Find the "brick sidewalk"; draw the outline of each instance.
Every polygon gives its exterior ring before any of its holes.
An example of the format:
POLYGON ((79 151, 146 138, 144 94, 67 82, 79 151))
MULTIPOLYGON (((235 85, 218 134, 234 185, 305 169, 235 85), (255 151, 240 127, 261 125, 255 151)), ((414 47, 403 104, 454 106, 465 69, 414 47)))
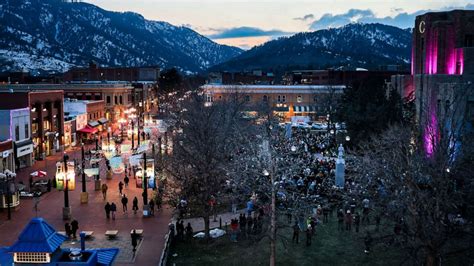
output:
MULTIPOLYGON (((133 215, 131 211, 132 199, 136 196, 139 200, 139 208, 143 205, 141 194, 143 190, 135 187, 135 180, 131 177, 129 188, 124 188, 124 192, 129 199, 129 214, 123 214, 118 189, 118 183, 123 180, 123 174, 113 176, 112 180, 105 180, 105 163, 103 159, 100 164, 100 174, 102 182, 106 183, 109 188, 107 195, 107 201, 116 203, 118 211, 116 220, 106 220, 104 208, 105 202, 100 191, 94 191, 94 182, 87 182, 86 184, 89 195, 89 204, 80 204, 80 194, 82 185, 80 181, 80 176, 76 177, 76 189, 69 192, 69 199, 73 218, 79 222, 79 230, 94 231, 94 235, 103 235, 105 231, 115 229, 124 234, 122 239, 127 239, 132 228, 144 229, 144 239, 135 259, 135 265, 153 265, 158 263, 164 243, 164 238, 168 230, 168 226, 172 213, 170 209, 164 208, 162 212, 156 212, 154 217, 144 218, 139 214, 133 215)), ((19 208, 12 213, 12 220, 8 222, 6 212, 0 213, 0 246, 9 246, 13 244, 26 224, 35 216, 33 199, 22 199, 19 208)), ((64 222, 62 218, 62 209, 64 205, 64 192, 53 189, 51 192, 47 193, 40 197, 38 216, 42 217, 58 231, 64 231, 64 222)), ((45 160, 36 162, 33 167, 22 169, 17 172, 17 182, 22 181, 28 186, 29 173, 38 170, 46 170, 49 178, 53 178, 55 171, 55 163, 62 158, 62 152, 49 157, 45 160)), ((75 158, 80 162, 81 156, 80 147, 67 151, 71 161, 75 158)), ((90 144, 87 149, 95 146, 90 144)), ((121 261, 114 264, 121 265, 121 261)))

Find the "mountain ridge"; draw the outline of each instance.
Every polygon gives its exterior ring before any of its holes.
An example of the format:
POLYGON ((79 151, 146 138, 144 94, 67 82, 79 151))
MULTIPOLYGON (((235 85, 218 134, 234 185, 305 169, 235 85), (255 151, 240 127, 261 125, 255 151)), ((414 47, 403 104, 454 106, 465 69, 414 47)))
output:
POLYGON ((175 67, 184 72, 193 73, 203 72, 210 66, 223 62, 241 53, 241 49, 216 43, 204 36, 184 26, 175 26, 167 22, 161 21, 146 20, 142 15, 132 12, 120 12, 108 11, 94 5, 86 3, 66 3, 56 0, 28 0, 22 1, 0 0, 0 24, 4 26, 0 30, 0 60, 1 66, 0 71, 20 70, 24 69, 41 72, 62 72, 74 66, 86 66, 92 59, 102 66, 136 66, 157 65, 163 68, 175 67))
POLYGON ((250 71, 256 69, 271 71, 281 71, 301 68, 322 69, 333 67, 339 67, 376 69, 381 65, 401 65, 407 69, 411 56, 411 31, 377 23, 351 23, 342 27, 326 29, 310 32, 301 32, 291 36, 279 38, 254 47, 233 58, 228 61, 211 67, 210 71, 250 71))

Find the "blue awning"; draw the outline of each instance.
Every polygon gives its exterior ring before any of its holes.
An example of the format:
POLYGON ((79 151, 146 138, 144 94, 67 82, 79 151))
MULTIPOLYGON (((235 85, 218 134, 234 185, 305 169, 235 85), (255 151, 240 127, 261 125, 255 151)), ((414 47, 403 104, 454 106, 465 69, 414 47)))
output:
POLYGON ((52 253, 66 240, 66 236, 61 235, 56 232, 54 228, 41 218, 33 218, 29 223, 23 230, 20 235, 18 239, 8 250, 10 252, 41 252, 52 253))
POLYGON ((113 264, 113 262, 118 254, 119 250, 120 249, 114 248, 110 248, 108 249, 94 249, 97 251, 98 261, 98 265, 106 265, 108 266, 113 264))

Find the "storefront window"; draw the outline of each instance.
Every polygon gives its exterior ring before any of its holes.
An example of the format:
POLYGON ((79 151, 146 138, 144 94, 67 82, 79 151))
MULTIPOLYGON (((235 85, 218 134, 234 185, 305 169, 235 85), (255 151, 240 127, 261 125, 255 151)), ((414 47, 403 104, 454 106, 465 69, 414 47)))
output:
POLYGON ((28 124, 25 124, 24 127, 25 135, 25 139, 29 138, 29 129, 28 124))

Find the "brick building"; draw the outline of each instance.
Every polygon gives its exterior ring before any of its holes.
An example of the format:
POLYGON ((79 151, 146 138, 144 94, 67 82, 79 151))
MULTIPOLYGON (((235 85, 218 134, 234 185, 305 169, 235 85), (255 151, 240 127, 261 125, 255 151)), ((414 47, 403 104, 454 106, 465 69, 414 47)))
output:
POLYGON ((64 132, 64 115, 63 102, 64 96, 63 91, 57 90, 52 90, 48 91, 35 91, 13 92, 0 92, 0 108, 3 110, 11 110, 25 108, 30 109, 30 116, 31 132, 30 137, 33 143, 34 155, 35 159, 42 159, 46 156, 53 154, 58 151, 63 150, 64 132))
POLYGON ((147 81, 152 82, 158 82, 160 75, 160 68, 155 66, 147 67, 104 67, 98 66, 95 62, 91 62, 88 68, 73 68, 64 74, 63 80, 67 82, 77 82, 100 81, 116 81, 139 82, 147 81))
POLYGON ((275 78, 273 73, 269 72, 264 72, 260 70, 249 72, 213 72, 208 75, 208 84, 219 84, 228 85, 232 84, 249 85, 265 85, 274 84, 274 80, 275 78))
POLYGON ((383 78, 389 80, 392 75, 401 74, 408 74, 408 72, 398 71, 378 71, 356 70, 297 70, 285 73, 283 79, 283 83, 289 85, 343 85, 350 86, 355 82, 359 82, 365 80, 369 78, 383 78))
POLYGON ((230 95, 239 94, 247 102, 249 107, 254 108, 248 111, 256 111, 259 107, 266 106, 270 106, 274 112, 282 116, 284 120, 289 120, 294 116, 309 116, 314 120, 318 120, 324 117, 329 113, 333 113, 342 94, 345 87, 344 85, 325 86, 323 85, 295 85, 291 86, 285 85, 214 85, 208 84, 201 87, 206 98, 206 104, 210 105, 212 102, 224 99, 230 95))

